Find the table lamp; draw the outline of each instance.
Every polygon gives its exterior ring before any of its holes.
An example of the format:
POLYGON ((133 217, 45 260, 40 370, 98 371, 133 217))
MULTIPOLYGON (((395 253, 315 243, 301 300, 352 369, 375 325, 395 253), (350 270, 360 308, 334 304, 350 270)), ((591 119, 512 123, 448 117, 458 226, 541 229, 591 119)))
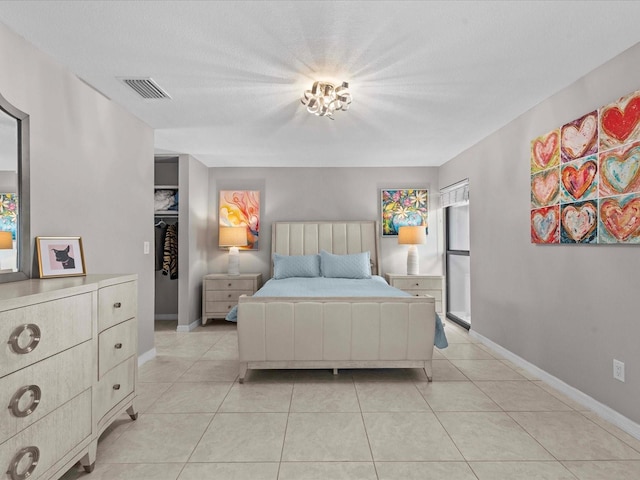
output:
POLYGON ((219 247, 229 247, 228 262, 228 274, 233 275, 239 275, 239 246, 248 246, 247 235, 247 231, 246 226, 241 226, 239 227, 220 227, 219 232, 219 247))
POLYGON ((13 244, 12 233, 9 231, 0 231, 0 249, 13 249, 13 244))
POLYGON ((407 275, 419 275, 419 259, 417 249, 417 245, 426 243, 426 226, 400 226, 398 233, 398 243, 402 245, 409 245, 407 260, 407 275))

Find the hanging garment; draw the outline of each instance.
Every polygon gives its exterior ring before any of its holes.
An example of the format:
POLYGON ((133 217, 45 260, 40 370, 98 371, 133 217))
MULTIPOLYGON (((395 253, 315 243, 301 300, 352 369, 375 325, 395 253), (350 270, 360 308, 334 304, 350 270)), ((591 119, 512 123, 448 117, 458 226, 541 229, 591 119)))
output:
POLYGON ((173 280, 178 278, 178 222, 167 227, 164 244, 163 255, 163 262, 162 275, 168 275, 173 280))
POLYGON ((155 231, 155 249, 154 253, 155 259, 155 271, 159 271, 163 269, 164 251, 164 246, 167 227, 167 223, 161 222, 156 224, 154 229, 155 231))

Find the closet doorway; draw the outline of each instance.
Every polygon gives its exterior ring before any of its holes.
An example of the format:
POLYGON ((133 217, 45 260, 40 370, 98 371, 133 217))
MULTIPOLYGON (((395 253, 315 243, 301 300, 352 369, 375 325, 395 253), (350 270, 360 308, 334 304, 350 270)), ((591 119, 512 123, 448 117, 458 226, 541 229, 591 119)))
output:
POLYGON ((154 224, 155 242, 154 246, 155 266, 155 320, 156 330, 176 330, 178 323, 179 288, 177 267, 178 259, 178 241, 179 169, 179 157, 156 157, 154 167, 154 224))
POLYGON ((466 180, 441 191, 441 198, 445 214, 445 241, 446 245, 445 266, 446 276, 447 308, 446 317, 467 329, 471 327, 470 272, 470 245, 468 181, 466 180))

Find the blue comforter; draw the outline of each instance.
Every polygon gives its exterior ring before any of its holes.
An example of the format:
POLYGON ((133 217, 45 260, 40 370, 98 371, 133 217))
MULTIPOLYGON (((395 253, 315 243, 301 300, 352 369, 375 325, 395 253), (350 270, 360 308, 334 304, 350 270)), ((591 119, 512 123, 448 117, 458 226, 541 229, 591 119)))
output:
MULTIPOLYGON (((405 297, 411 295, 401 290, 389 286, 381 276, 372 276, 370 280, 366 279, 328 278, 323 277, 303 278, 295 277, 277 280, 271 279, 267 281, 263 287, 253 295, 257 297, 405 297)), ((446 348, 448 344, 441 319, 436 312, 436 329, 434 343, 438 348, 446 348)), ((237 305, 226 316, 227 321, 237 322, 237 305)))

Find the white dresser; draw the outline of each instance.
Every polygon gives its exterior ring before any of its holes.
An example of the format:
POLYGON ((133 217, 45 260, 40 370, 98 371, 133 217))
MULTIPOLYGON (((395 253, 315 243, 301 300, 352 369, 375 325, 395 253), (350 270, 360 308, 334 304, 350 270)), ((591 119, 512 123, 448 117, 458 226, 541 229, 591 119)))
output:
POLYGON ((137 375, 137 275, 90 275, 85 277, 77 277, 31 280, 0 285, 0 340, 4 346, 0 349, 0 468, 1 480, 44 480, 57 479, 79 460, 88 472, 93 470, 98 437, 113 420, 125 411, 134 419, 138 417, 133 405, 135 396, 137 375))

